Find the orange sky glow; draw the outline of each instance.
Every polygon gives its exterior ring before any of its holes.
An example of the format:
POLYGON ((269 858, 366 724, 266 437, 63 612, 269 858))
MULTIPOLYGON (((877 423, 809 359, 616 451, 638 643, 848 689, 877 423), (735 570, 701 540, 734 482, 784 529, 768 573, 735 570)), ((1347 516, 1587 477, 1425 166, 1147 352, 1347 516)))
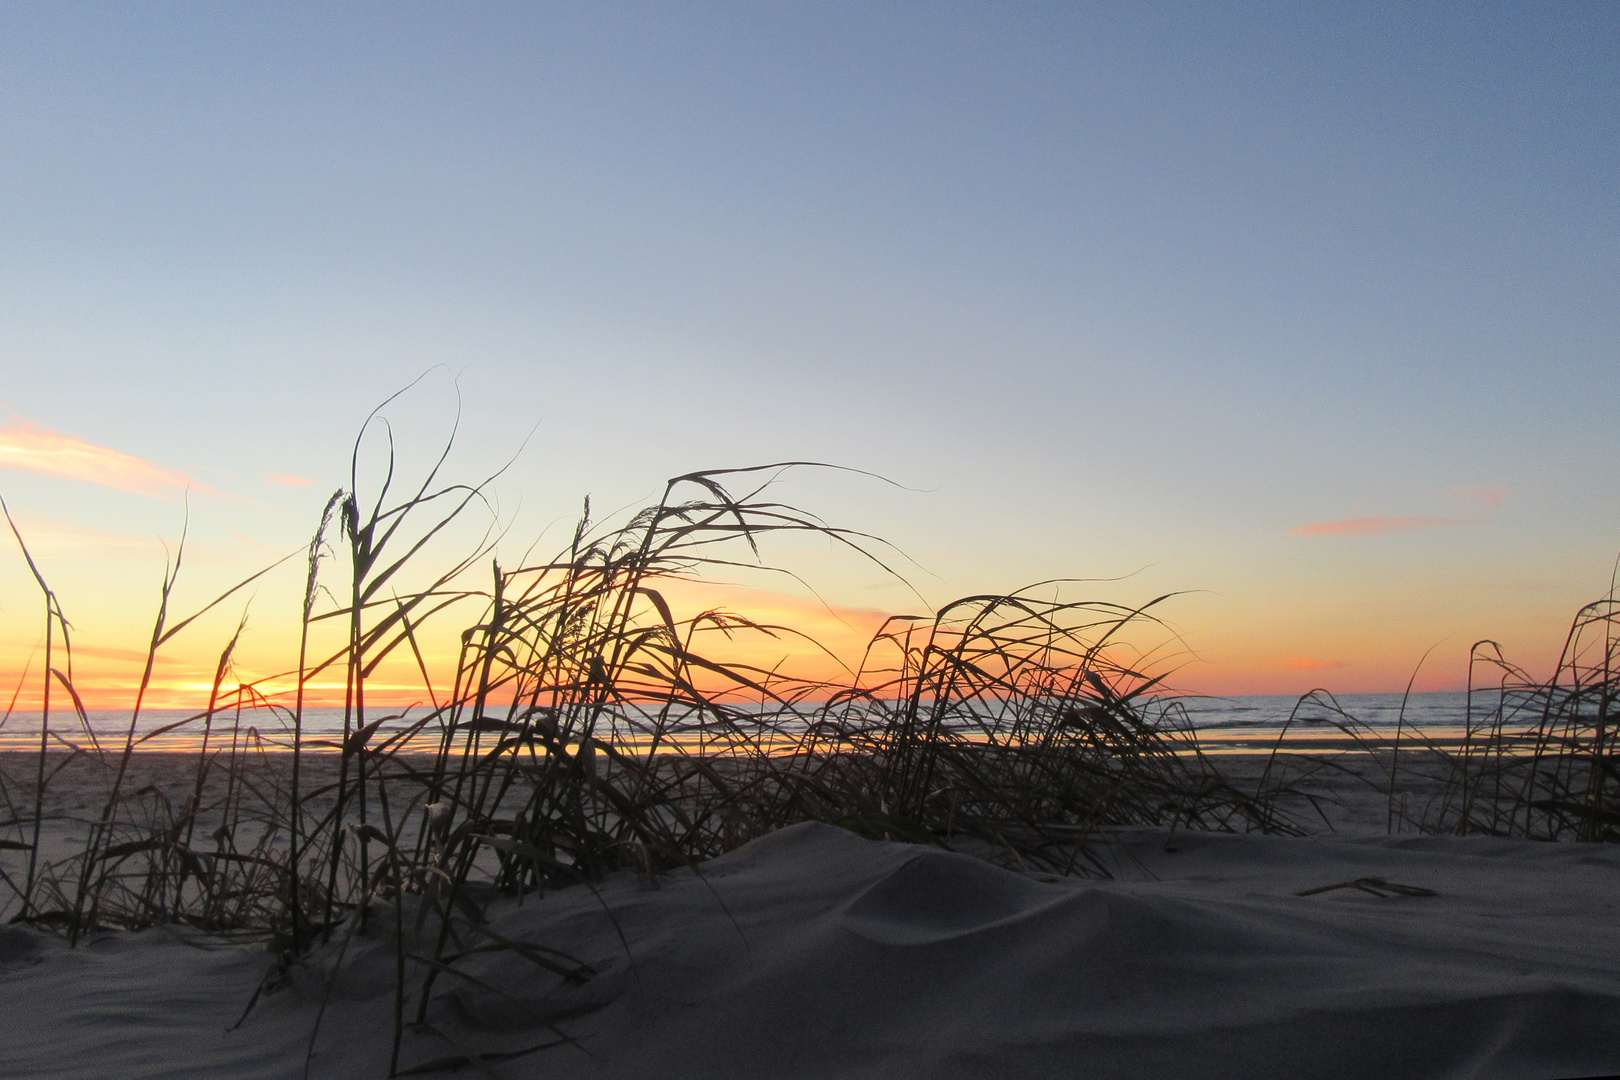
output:
MULTIPOLYGON (((1291 652, 1286 632, 1258 625, 1227 627, 1231 641, 1200 635, 1187 649, 1164 633, 1145 632, 1126 646, 1147 651, 1145 667, 1153 673, 1170 672, 1165 688, 1178 692, 1224 694, 1266 693, 1297 694, 1321 685, 1337 692, 1401 689, 1416 674, 1418 689, 1458 689, 1463 682, 1470 639, 1428 640, 1420 629, 1394 642, 1381 635, 1330 633, 1323 640, 1327 649, 1291 652), (1425 648, 1437 646, 1419 667, 1425 648)), ((658 585, 679 621, 711 609, 743 614, 758 623, 790 628, 774 632, 703 630, 694 642, 694 651, 718 662, 740 664, 783 677, 846 684, 887 616, 879 610, 823 604, 811 597, 729 585, 665 580, 658 585)), ((471 603, 457 616, 424 627, 418 638, 434 685, 427 689, 413 656, 403 647, 383 662, 367 683, 368 702, 384 707, 427 706, 443 700, 451 683, 460 628, 478 620, 471 603)), ((119 709, 131 706, 146 656, 140 644, 151 628, 130 624, 122 635, 82 634, 75 640, 72 679, 87 708, 119 709)), ((147 707, 201 709, 206 705, 220 649, 234 626, 234 615, 181 636, 159 652, 146 700, 147 707)), ((225 684, 227 697, 236 685, 249 684, 254 695, 290 705, 296 683, 291 673, 296 655, 295 627, 252 617, 225 684)), ((0 658, 0 700, 16 695, 18 709, 38 708, 44 664, 38 640, 14 635, 0 658)), ((1539 637, 1513 651, 1514 658, 1535 670, 1550 664, 1562 639, 1562 625, 1550 620, 1539 637)), ((312 706, 341 706, 344 695, 342 669, 327 669, 305 688, 312 706)), ((321 657, 335 652, 341 640, 333 623, 310 650, 321 657)), ((70 706, 59 685, 54 688, 55 708, 70 706)), ((1141 671, 1138 652, 1120 656, 1141 671)), ((722 689, 717 677, 702 686, 708 693, 722 689)))
MULTIPOLYGON (((664 580, 656 584, 680 621, 710 610, 742 615, 771 631, 705 628, 693 640, 693 650, 711 660, 808 681, 847 681, 886 616, 879 611, 825 605, 811 598, 757 589, 682 580, 664 580)), ((425 624, 417 635, 433 685, 429 690, 409 649, 399 648, 379 665, 365 687, 369 703, 396 708, 442 701, 451 685, 460 630, 477 616, 471 604, 461 607, 462 618, 425 624)), ((221 620, 199 632, 176 640, 158 653, 145 699, 146 708, 202 709, 207 704, 223 639, 234 627, 221 620)), ((293 628, 254 624, 239 645, 223 691, 228 698, 238 685, 251 687, 244 700, 259 697, 290 705, 295 691, 296 640, 293 628)), ((147 658, 143 649, 79 639, 74 642, 71 680, 89 709, 130 708, 147 658)), ((14 695, 19 709, 37 709, 43 696, 43 654, 39 642, 14 640, 8 654, 0 659, 0 706, 14 695)), ((341 666, 321 672, 306 685, 306 702, 312 706, 342 706, 345 692, 341 666)), ((334 622, 312 637, 311 657, 331 656, 340 644, 334 622)), ((59 683, 53 684, 54 708, 72 707, 59 683)), ((717 676, 700 685, 708 693, 723 690, 724 680, 717 676)), ((124 641, 135 642, 151 628, 131 626, 124 641)), ((59 651, 52 666, 65 667, 59 651)))
MULTIPOLYGON (((1502 622, 1536 635, 1528 651, 1520 640, 1514 658, 1530 665, 1549 663, 1562 637, 1562 615, 1548 619, 1545 600, 1532 589, 1511 595, 1498 589, 1489 604, 1437 595, 1419 608, 1450 613, 1391 622, 1366 615, 1368 593, 1346 588, 1303 602, 1298 594, 1282 594, 1186 621, 1193 599, 1177 599, 1163 609, 1175 627, 1155 641, 1129 641, 1125 647, 1151 650, 1127 664, 1169 674, 1165 688, 1197 694, 1301 693, 1325 682, 1344 692, 1399 689, 1417 674, 1419 689, 1456 689, 1465 677, 1468 643, 1477 637, 1500 633, 1502 622)), ((156 577, 171 553, 161 541, 19 512, 13 518, 37 560, 43 557, 74 628, 72 682, 89 709, 121 709, 132 705, 144 666, 156 577)), ((664 579, 657 584, 680 620, 717 609, 781 629, 768 632, 704 628, 693 648, 709 658, 811 682, 847 682, 888 614, 879 608, 740 584, 664 579)), ((149 707, 201 709, 208 700, 220 648, 241 619, 247 628, 224 689, 289 702, 295 689, 296 617, 301 559, 293 559, 285 570, 164 647, 157 658, 145 700, 149 707)), ((132 455, 20 420, 0 428, 0 466, 171 501, 186 491, 209 492, 185 475, 132 455)), ((366 690, 372 703, 397 708, 442 700, 452 676, 459 632, 479 618, 470 601, 421 629, 419 636, 433 686, 426 686, 413 656, 403 648, 378 666, 366 690)), ((35 709, 44 689, 38 618, 20 598, 36 590, 15 557, 0 653, 0 698, 35 709)), ((1367 538, 1477 524, 1446 517, 1386 516, 1330 520, 1293 528, 1287 536, 1367 538)), ((268 550, 234 529, 227 530, 254 550, 251 555, 195 540, 187 548, 188 573, 225 581, 268 550)), ((341 671, 321 672, 305 689, 311 705, 339 706, 345 697, 341 671)), ((1453 493, 1496 512, 1509 493, 1505 487, 1457 488, 1453 493)), ((311 652, 334 654, 342 644, 337 623, 325 623, 311 652)), ((260 473, 259 478, 275 487, 300 488, 310 482, 292 474, 260 473)), ((926 616, 924 603, 894 613, 926 616)))

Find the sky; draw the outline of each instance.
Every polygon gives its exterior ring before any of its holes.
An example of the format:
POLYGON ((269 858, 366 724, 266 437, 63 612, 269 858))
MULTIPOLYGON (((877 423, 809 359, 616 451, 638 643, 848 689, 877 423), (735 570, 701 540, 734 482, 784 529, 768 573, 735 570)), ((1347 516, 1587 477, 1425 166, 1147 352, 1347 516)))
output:
MULTIPOLYGON (((504 552, 562 546, 586 494, 602 514, 658 498, 665 478, 697 469, 810 459, 878 474, 802 470, 783 480, 783 497, 894 545, 905 580, 810 543, 772 552, 811 586, 713 585, 726 604, 787 612, 844 643, 889 614, 1063 577, 1062 595, 1139 604, 1164 593, 1175 686, 1216 694, 1459 687, 1471 642, 1489 637, 1532 671, 1551 667, 1576 607, 1607 592, 1620 546, 1620 159, 1620 9, 1611 4, 186 4, 0 6, 0 493, 75 627, 84 685, 111 703, 145 647, 166 557, 186 528, 187 562, 176 603, 196 603, 306 542, 372 408, 420 378, 387 412, 406 468, 420 467, 461 416, 449 473, 474 481, 511 462, 492 487, 504 552)), ((38 591, 18 555, 0 564, 0 677, 21 672, 41 637, 38 591)), ((269 653, 284 647, 298 574, 268 576, 217 614, 269 653)), ((205 683, 221 643, 215 625, 163 653, 174 687, 205 683)))

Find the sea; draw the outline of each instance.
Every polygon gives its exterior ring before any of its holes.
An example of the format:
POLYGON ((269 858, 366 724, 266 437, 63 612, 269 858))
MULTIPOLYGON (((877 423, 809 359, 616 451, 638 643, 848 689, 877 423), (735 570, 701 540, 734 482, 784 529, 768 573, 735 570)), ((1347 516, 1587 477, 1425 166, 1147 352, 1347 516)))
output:
MULTIPOLYGON (((1369 693, 1299 698, 1287 695, 1157 698, 1148 710, 1163 726, 1192 731, 1202 751, 1213 753, 1249 753, 1270 751, 1281 743, 1292 750, 1320 750, 1382 744, 1399 737, 1442 746, 1461 740, 1468 721, 1468 697, 1463 692, 1369 693)), ((289 716, 281 710, 262 709, 249 712, 217 714, 206 734, 209 749, 254 748, 272 751, 290 748, 292 732, 289 716)), ((122 749, 131 734, 129 711, 89 711, 83 718, 73 712, 52 712, 47 743, 54 750, 122 749)), ((204 746, 204 725, 191 710, 146 710, 133 725, 136 750, 199 752, 204 746)), ((306 709, 303 724, 305 742, 317 749, 336 750, 344 734, 343 709, 306 709)), ((17 711, 0 719, 0 751, 36 750, 40 744, 40 714, 17 711)), ((395 711, 374 709, 367 720, 386 718, 369 741, 373 747, 404 733, 426 714, 423 709, 395 711)), ((415 738, 414 749, 438 744, 438 721, 432 721, 415 738)), ((1495 704, 1475 696, 1474 723, 1479 726, 1481 709, 1495 704)))

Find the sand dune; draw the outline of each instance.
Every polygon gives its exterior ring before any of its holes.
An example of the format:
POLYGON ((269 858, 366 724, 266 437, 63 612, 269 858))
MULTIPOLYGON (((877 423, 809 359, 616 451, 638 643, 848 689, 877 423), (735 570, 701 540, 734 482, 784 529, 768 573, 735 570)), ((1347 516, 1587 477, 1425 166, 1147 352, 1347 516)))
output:
MULTIPOLYGON (((943 850, 868 841, 828 825, 804 824, 776 833, 703 867, 652 882, 629 875, 490 911, 498 934, 567 950, 598 972, 578 986, 508 950, 469 958, 461 965, 488 985, 440 980, 426 1030, 406 1035, 402 1067, 475 1049, 492 1053, 573 1040, 488 1066, 506 1077, 1370 1077, 1571 1077, 1620 1071, 1620 850, 1606 846, 1429 837, 1291 838, 1131 831, 1112 850, 1115 880, 1039 880, 943 850), (1434 892, 1431 896, 1343 888, 1299 897, 1299 891, 1367 877, 1434 892)), ((230 1031, 270 966, 264 953, 165 930, 106 936, 76 950, 36 931, 10 926, 0 936, 0 1075, 23 1077, 299 1077, 322 998, 331 993, 309 1065, 312 1077, 386 1076, 396 959, 391 935, 379 924, 341 949, 336 941, 300 966, 230 1031)))

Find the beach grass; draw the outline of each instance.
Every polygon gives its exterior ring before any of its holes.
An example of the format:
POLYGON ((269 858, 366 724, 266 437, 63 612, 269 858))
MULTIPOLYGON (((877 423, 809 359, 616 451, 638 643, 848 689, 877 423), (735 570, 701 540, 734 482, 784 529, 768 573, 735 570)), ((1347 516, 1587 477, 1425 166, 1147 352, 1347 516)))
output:
MULTIPOLYGON (((445 452, 411 485, 396 474, 391 442, 381 484, 360 484, 360 445, 377 432, 369 423, 357 442, 349 485, 330 497, 300 558, 306 568, 291 700, 232 680, 241 627, 221 641, 210 695, 181 726, 197 739, 177 787, 175 755, 145 753, 138 725, 158 654, 202 616, 253 584, 257 574, 188 614, 171 610, 185 545, 166 570, 127 733, 112 745, 98 738, 73 682, 71 625, 14 523, 11 530, 40 590, 45 662, 39 749, 0 761, 1 848, 18 855, 4 878, 12 920, 50 927, 75 941, 92 932, 175 924, 263 941, 287 964, 385 927, 395 949, 393 1072, 413 1072, 408 1035, 431 1026, 430 1005, 445 985, 475 980, 463 960, 501 949, 556 977, 585 982, 594 972, 561 942, 509 941, 486 926, 487 906, 597 882, 626 868, 656 879, 798 822, 825 821, 868 836, 966 850, 1028 873, 1107 875, 1100 845, 1119 826, 1294 834, 1311 827, 1309 777, 1334 763, 1275 754, 1252 783, 1225 775, 1131 639, 1158 626, 1160 597, 1140 606, 1062 599, 1056 584, 961 598, 928 613, 890 618, 840 679, 812 678, 726 659, 705 643, 796 632, 731 611, 677 611, 665 584, 765 562, 763 540, 785 534, 814 536, 887 568, 885 545, 774 499, 771 482, 798 462, 673 477, 652 506, 603 524, 585 510, 565 547, 551 556, 505 568, 494 558, 496 531, 407 587, 421 554, 486 501, 489 483, 442 482, 445 452), (408 721, 367 695, 381 663, 404 657, 420 672, 428 707, 408 721), (337 672, 345 685, 341 739, 306 734, 307 688, 337 672), (461 653, 447 682, 433 681, 420 642, 428 627, 456 618, 461 653), (283 718, 290 738, 269 742, 251 719, 267 712, 283 718), (95 792, 79 813, 54 806, 52 791, 95 792)), ((1469 737, 1460 749, 1431 748, 1407 731, 1375 755, 1388 776, 1392 822, 1400 769, 1438 768, 1439 799, 1401 815, 1427 831, 1612 841, 1620 818, 1613 753, 1615 607, 1611 599, 1582 610, 1555 678, 1539 683, 1506 663, 1488 641, 1474 648, 1476 667, 1498 678, 1469 702, 1469 737)), ((568 1041, 557 1017, 536 1017, 557 1045, 568 1041)), ((472 1046, 434 1066, 483 1060, 472 1046)))

